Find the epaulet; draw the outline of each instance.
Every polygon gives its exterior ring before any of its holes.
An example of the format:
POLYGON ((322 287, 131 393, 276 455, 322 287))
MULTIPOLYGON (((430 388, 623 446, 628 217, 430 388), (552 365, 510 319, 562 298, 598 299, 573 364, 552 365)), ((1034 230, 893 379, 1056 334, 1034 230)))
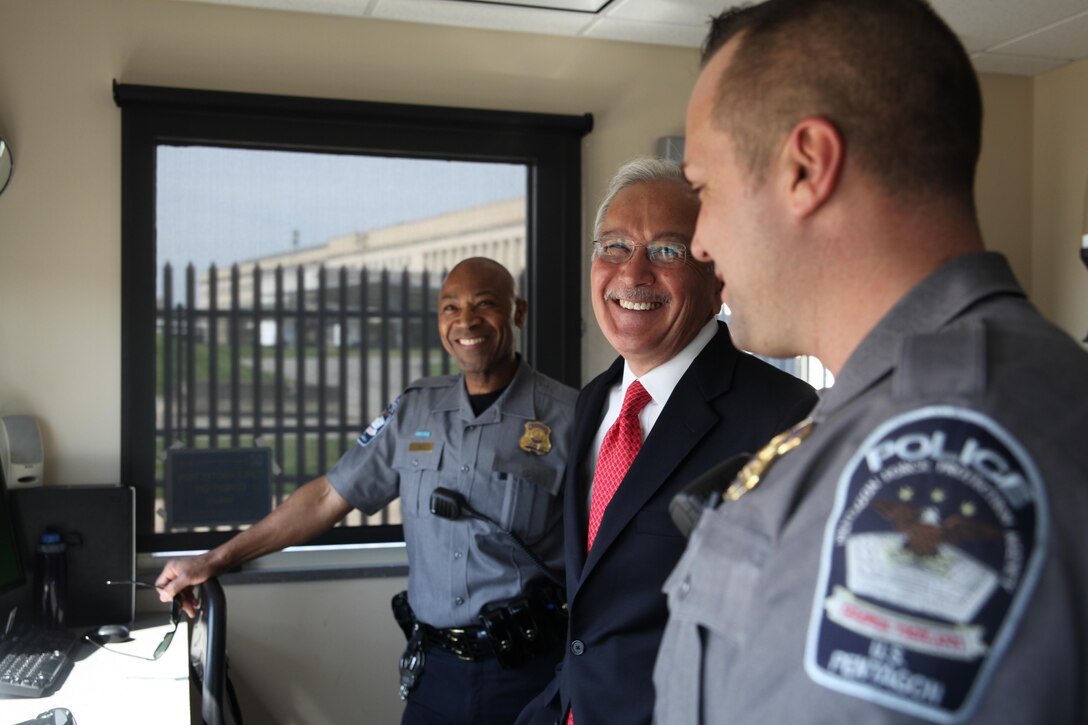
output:
POLYGON ((443 375, 416 379, 409 383, 404 389, 405 392, 415 389, 429 389, 449 387, 457 382, 460 376, 458 375, 443 375))
POLYGON ((575 389, 551 378, 537 371, 536 376, 536 388, 539 393, 548 396, 564 404, 572 406, 574 405, 579 392, 575 389))
POLYGON ((986 388, 986 329, 982 320, 973 320, 940 331, 906 337, 902 343, 898 369, 893 381, 893 396, 898 399, 916 399, 921 396, 954 394, 971 395, 983 392, 986 388))

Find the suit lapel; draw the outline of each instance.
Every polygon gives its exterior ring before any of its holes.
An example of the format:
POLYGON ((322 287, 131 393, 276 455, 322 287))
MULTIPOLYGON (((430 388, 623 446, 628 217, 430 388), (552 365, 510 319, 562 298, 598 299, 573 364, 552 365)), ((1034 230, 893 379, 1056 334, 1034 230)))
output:
MULTIPOLYGON (((738 354, 724 325, 719 322, 719 330, 693 362, 678 383, 643 446, 605 512, 592 549, 583 566, 581 580, 585 578, 623 530, 720 419, 712 401, 726 393, 730 387, 738 354)), ((585 517, 583 513, 581 524, 581 551, 585 550, 585 517)), ((588 484, 583 481, 581 495, 584 503, 588 484)), ((592 431, 599 425, 599 414, 592 431)), ((601 394, 601 407, 605 397, 601 394)))

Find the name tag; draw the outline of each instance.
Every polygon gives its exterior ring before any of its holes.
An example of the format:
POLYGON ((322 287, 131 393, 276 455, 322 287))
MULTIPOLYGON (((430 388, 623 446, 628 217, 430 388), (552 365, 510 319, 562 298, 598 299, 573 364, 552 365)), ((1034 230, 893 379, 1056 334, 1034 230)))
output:
POLYGON ((412 442, 414 443, 410 443, 408 448, 410 452, 429 452, 433 450, 434 444, 432 443, 412 442))

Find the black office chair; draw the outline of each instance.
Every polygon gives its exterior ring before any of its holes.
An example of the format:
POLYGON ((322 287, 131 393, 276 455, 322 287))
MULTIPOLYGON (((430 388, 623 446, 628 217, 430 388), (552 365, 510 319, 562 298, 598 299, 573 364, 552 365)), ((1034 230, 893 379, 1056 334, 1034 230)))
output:
POLYGON ((216 578, 212 578, 197 587, 200 608, 196 619, 192 622, 190 636, 190 667, 194 678, 200 685, 200 702, 202 718, 205 725, 242 725, 241 713, 234 690, 228 674, 228 661, 226 649, 226 600, 221 586, 216 578))

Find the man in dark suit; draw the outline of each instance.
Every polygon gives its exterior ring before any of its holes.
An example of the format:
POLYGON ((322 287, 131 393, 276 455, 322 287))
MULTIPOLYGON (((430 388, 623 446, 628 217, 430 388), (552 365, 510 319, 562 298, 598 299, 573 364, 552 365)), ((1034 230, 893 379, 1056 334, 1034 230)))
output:
POLYGON ((568 724, 587 725, 650 723, 653 709, 652 669, 668 615, 662 586, 684 549, 685 539, 672 522, 667 508, 674 495, 716 463, 741 452, 758 450, 773 436, 797 423, 817 402, 811 386, 733 347, 727 327, 716 319, 720 288, 711 265, 698 262, 687 252, 700 206, 676 163, 646 157, 625 164, 614 177, 596 218, 591 284, 595 316, 605 336, 621 357, 582 390, 576 404, 574 433, 565 481, 565 552, 569 622, 568 648, 554 680, 521 714, 518 725, 568 724), (632 460, 615 472, 610 429, 635 418, 632 460), (600 500, 611 474, 618 486, 609 499, 600 500), (624 401, 638 396, 645 407, 628 413, 624 401))

